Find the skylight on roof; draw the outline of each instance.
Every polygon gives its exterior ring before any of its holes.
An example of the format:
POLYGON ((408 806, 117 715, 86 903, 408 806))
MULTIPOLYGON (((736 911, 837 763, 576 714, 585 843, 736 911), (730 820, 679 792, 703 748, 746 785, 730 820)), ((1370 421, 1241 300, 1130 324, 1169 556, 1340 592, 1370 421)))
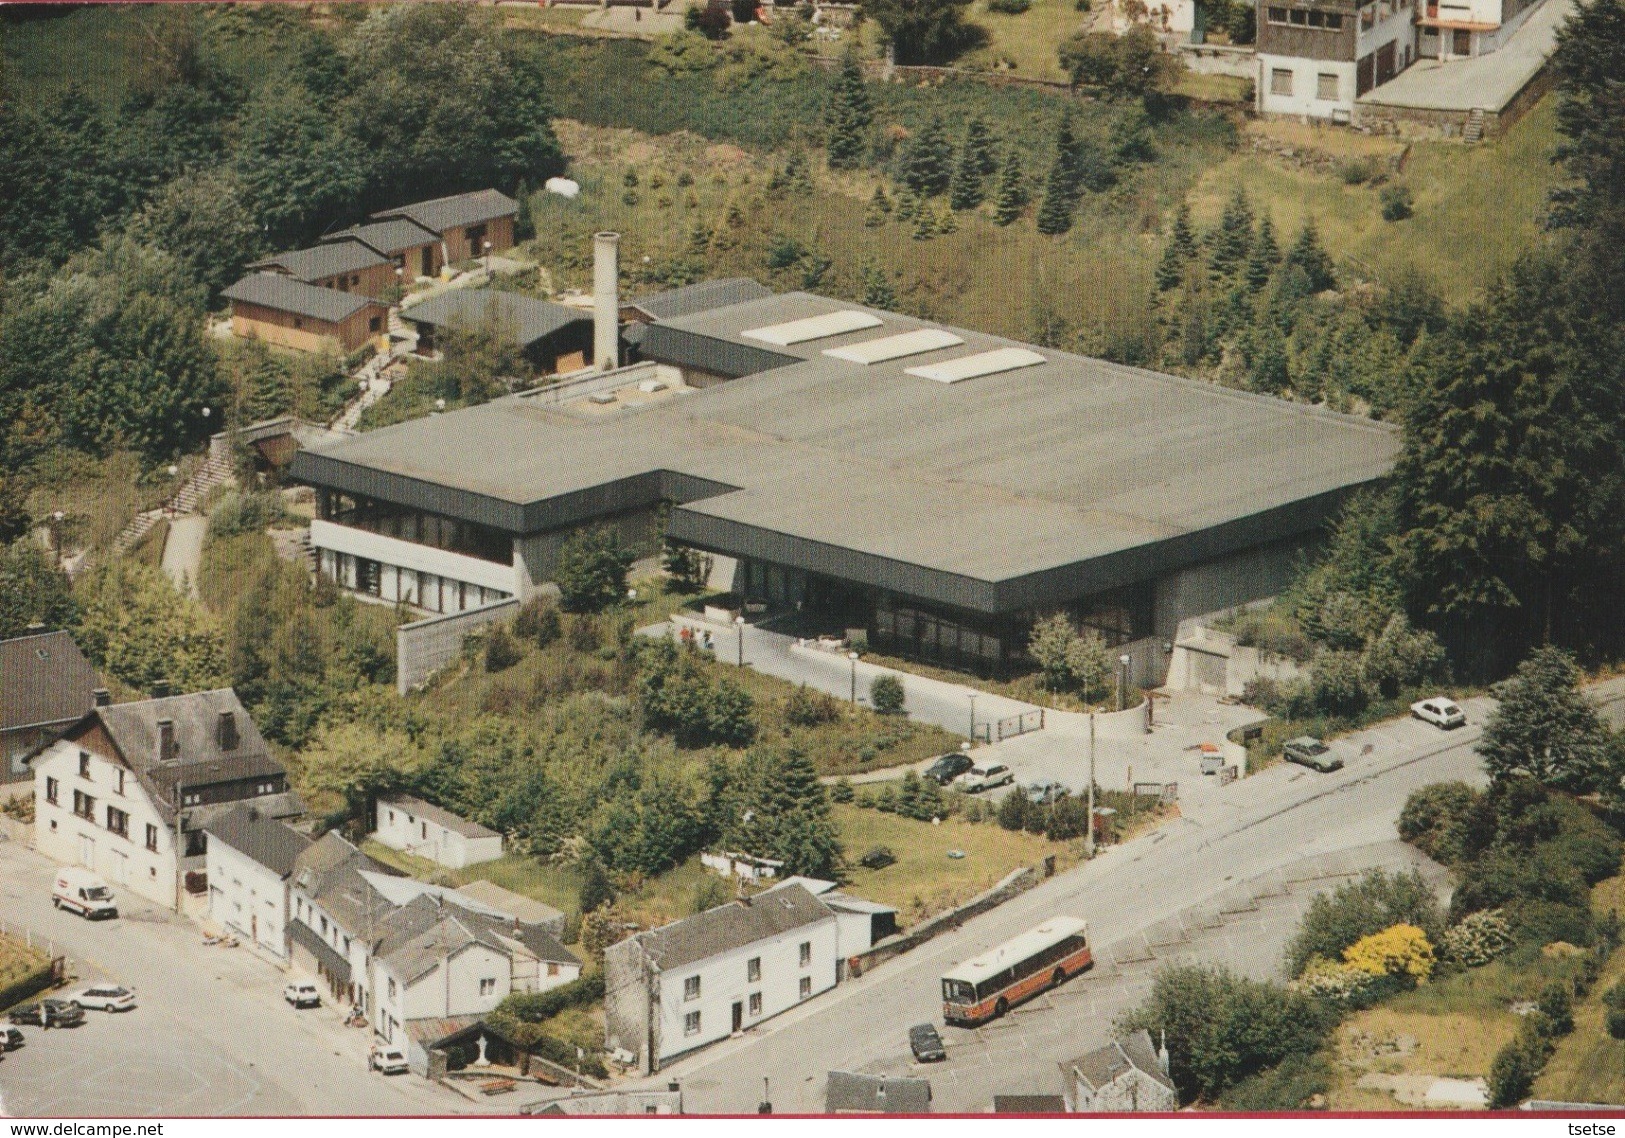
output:
POLYGON ((871 314, 855 310, 841 310, 741 332, 742 337, 780 346, 785 346, 880 326, 882 321, 871 314))
POLYGON ((905 368, 906 374, 949 384, 972 378, 1028 367, 1047 362, 1046 357, 1025 348, 1003 348, 961 357, 936 364, 905 368))
POLYGON ((888 336, 823 351, 824 355, 852 362, 868 365, 964 344, 962 338, 943 329, 924 328, 913 331, 888 336))

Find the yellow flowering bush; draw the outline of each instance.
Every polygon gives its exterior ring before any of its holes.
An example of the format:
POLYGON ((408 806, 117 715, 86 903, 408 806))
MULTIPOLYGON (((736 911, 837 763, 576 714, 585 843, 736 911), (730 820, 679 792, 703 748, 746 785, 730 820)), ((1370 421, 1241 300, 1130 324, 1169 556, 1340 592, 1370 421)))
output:
POLYGON ((1344 951, 1344 962, 1349 966, 1374 977, 1389 976, 1406 976, 1418 983, 1425 983, 1431 974, 1435 963, 1434 949, 1422 929, 1410 924, 1398 924, 1360 939, 1344 951))

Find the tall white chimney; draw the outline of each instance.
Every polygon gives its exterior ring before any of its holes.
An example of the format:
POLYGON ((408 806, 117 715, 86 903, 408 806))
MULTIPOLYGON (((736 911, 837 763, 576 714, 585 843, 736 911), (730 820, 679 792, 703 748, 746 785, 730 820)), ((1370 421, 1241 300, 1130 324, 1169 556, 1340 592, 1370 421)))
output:
POLYGON ((619 365, 618 232, 600 232, 594 235, 594 365, 601 370, 611 370, 619 365))

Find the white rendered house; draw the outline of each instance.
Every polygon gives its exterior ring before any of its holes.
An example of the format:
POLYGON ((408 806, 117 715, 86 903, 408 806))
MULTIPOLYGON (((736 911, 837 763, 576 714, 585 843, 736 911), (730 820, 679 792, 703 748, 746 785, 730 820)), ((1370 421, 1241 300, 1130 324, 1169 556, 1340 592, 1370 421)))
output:
POLYGON ((383 845, 457 869, 502 857, 502 836, 496 832, 415 797, 399 793, 379 796, 375 810, 375 839, 383 845))

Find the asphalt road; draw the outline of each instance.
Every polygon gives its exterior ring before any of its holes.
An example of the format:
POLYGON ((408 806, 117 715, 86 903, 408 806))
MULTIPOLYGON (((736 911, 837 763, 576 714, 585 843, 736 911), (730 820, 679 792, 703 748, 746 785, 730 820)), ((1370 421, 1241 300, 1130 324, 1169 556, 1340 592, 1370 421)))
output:
POLYGON ((197 927, 167 912, 121 900, 123 915, 117 920, 93 923, 54 909, 49 900, 54 867, 41 856, 12 842, 0 842, 0 912, 8 926, 25 925, 37 937, 50 937, 81 978, 112 979, 137 990, 140 1006, 127 1013, 87 1012, 87 1023, 75 1029, 24 1028, 28 1044, 0 1062, 0 1113, 16 1116, 203 1116, 293 1114, 387 1115, 472 1113, 476 1105, 447 1090, 410 1076, 382 1077, 365 1070, 370 1031, 344 1028, 332 1007, 295 1012, 280 997, 286 974, 242 948, 206 947, 197 927))
MULTIPOLYGON (((1234 784, 1198 811, 1050 881, 807 1005, 667 1068, 650 1085, 677 1077, 684 1085, 686 1109, 701 1112, 750 1112, 760 1101, 763 1075, 769 1076, 773 1105, 779 1113, 821 1111, 826 1074, 830 1069, 887 1070, 906 1062, 905 1027, 928 1020, 940 1023, 939 976, 948 968, 1059 913, 1088 919, 1093 940, 1107 960, 1130 960, 1162 931, 1251 882, 1282 884, 1293 875, 1312 876, 1330 862, 1349 873, 1366 864, 1391 864, 1397 815, 1408 793, 1425 784, 1450 779, 1483 780, 1473 747, 1490 702, 1466 701, 1470 725, 1448 734, 1416 721, 1395 721, 1337 742, 1347 767, 1327 776, 1284 764, 1234 784)), ((1078 1000, 1068 995, 1012 1017, 1024 1026, 1022 1046, 1001 1049, 986 1078, 935 1077, 937 1111, 985 1111, 992 1093, 1057 1093, 1056 1064, 1104 1041, 1121 1001, 1078 1000)), ((1184 958, 1277 962, 1283 934, 1279 928, 1269 935, 1220 945, 1186 946, 1184 958)), ((1014 1027, 983 1028, 976 1033, 945 1030, 951 1051, 963 1047, 1014 1027)))

